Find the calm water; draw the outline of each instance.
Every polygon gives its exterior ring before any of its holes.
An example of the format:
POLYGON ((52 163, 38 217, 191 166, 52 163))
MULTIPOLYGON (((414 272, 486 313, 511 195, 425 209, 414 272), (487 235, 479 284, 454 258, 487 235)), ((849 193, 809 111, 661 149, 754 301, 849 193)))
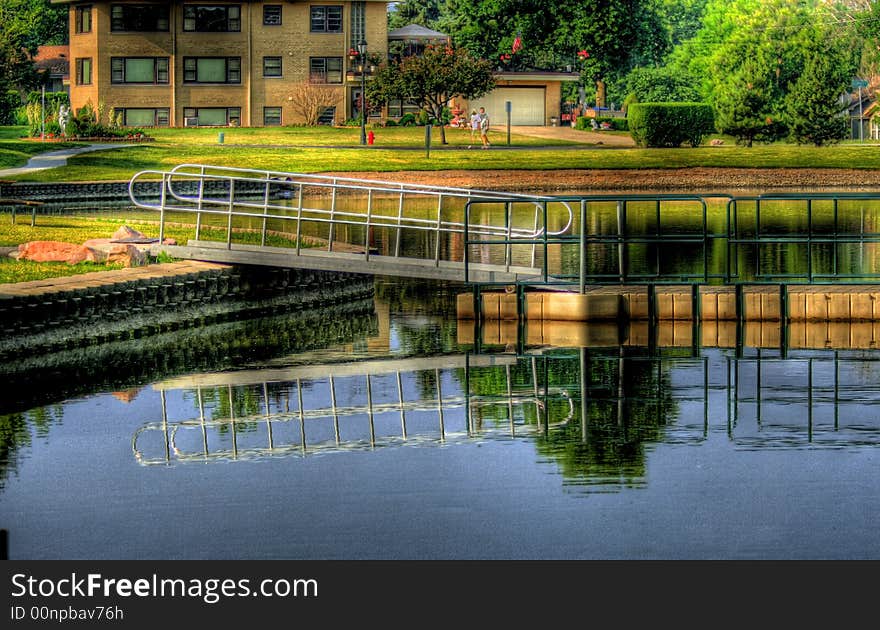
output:
POLYGON ((457 287, 376 279, 376 298, 363 310, 316 312, 198 328, 170 337, 47 357, 24 357, 7 365, 0 423, 0 526, 9 529, 11 559, 486 558, 880 558, 880 365, 875 324, 839 331, 791 330, 788 344, 754 342, 774 335, 746 330, 738 347, 736 331, 702 331, 695 346, 691 327, 655 332, 604 326, 488 328, 475 345, 473 323, 457 324, 452 310, 457 287), (301 336, 305 328, 325 333, 301 336))

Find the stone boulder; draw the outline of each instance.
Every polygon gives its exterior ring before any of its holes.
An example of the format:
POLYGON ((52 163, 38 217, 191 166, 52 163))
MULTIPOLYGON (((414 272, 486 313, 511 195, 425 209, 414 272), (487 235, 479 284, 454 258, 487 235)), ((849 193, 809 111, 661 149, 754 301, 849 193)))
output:
POLYGON ((33 241, 19 245, 17 258, 20 260, 30 260, 36 262, 65 262, 76 261, 70 264, 84 261, 87 254, 84 246, 76 244, 54 241, 33 241))
POLYGON ((140 248, 130 243, 115 243, 110 241, 110 239, 90 239, 84 243, 84 246, 92 252, 94 262, 99 262, 114 263, 121 262, 126 267, 140 266, 146 264, 147 260, 147 253, 140 248))
POLYGON ((105 263, 121 263, 126 267, 140 266, 146 264, 148 257, 146 252, 131 243, 114 243, 107 239, 91 239, 82 245, 53 241, 33 241, 19 245, 16 258, 20 260, 28 260, 36 262, 65 262, 69 264, 76 264, 84 262, 105 263))
POLYGON ((140 244, 158 242, 158 239, 147 236, 137 230, 125 225, 123 225, 115 231, 110 240, 110 241, 118 243, 142 243, 140 244))

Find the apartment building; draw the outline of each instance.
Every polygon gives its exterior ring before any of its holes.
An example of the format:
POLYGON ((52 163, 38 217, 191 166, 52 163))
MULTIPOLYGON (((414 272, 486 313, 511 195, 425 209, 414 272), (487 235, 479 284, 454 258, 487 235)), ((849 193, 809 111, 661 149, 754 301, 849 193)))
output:
POLYGON ((70 94, 73 111, 89 103, 113 111, 128 126, 268 126, 302 123, 300 96, 313 88, 331 92, 330 104, 322 107, 322 122, 337 123, 359 115, 361 99, 361 76, 356 72, 358 60, 350 55, 360 41, 367 41, 368 55, 387 55, 387 2, 370 0, 337 2, 333 0, 254 2, 188 1, 152 2, 141 0, 113 0, 106 2, 52 1, 70 5, 70 94))

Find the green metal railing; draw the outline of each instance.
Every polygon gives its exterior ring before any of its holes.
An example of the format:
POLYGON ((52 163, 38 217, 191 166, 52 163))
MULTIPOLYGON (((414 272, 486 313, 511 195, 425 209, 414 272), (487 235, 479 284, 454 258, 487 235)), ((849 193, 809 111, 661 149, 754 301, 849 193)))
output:
MULTIPOLYGON (((579 209, 578 219, 569 231, 555 234, 546 232, 533 238, 506 238, 496 235, 477 235, 467 229, 470 213, 486 200, 474 199, 467 203, 465 221, 465 281, 472 282, 468 271, 477 250, 503 247, 506 262, 517 247, 532 246, 541 254, 536 262, 541 276, 523 280, 522 284, 583 291, 590 285, 650 284, 705 285, 856 283, 880 282, 880 229, 880 193, 811 193, 735 196, 726 194, 561 196, 553 199, 579 209)), ((548 201, 543 201, 543 225, 553 224, 548 214, 548 201)), ((481 282, 480 288, 504 283, 481 282)))

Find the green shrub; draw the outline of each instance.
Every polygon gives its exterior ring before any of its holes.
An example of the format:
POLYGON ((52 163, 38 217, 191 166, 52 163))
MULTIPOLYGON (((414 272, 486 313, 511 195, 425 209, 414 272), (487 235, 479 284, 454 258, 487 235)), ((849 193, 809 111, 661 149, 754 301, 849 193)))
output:
POLYGON ((416 116, 410 112, 403 115, 398 121, 398 125, 406 127, 416 125, 416 116))
POLYGON ((398 122, 393 119, 387 119, 384 123, 385 128, 386 127, 394 127, 398 126, 398 122))
POLYGON ((17 112, 21 105, 21 100, 17 91, 13 90, 8 90, 4 93, 0 94, 0 125, 11 125, 18 124, 17 116, 17 112))
POLYGON ((628 110, 627 117, 630 134, 639 147, 678 147, 686 141, 693 147, 699 146, 704 136, 715 131, 713 111, 710 105, 702 103, 633 103, 628 110))
POLYGON ((48 92, 44 94, 40 91, 33 91, 28 94, 25 111, 29 128, 29 134, 33 137, 39 136, 44 130, 48 133, 47 128, 50 124, 58 122, 59 109, 63 105, 69 108, 69 97, 66 92, 48 92), (45 112, 43 107, 45 103, 45 112))
POLYGON ((627 118, 609 117, 598 117, 594 119, 586 116, 579 116, 575 122, 575 128, 581 130, 592 130, 591 120, 595 120, 598 126, 605 122, 611 125, 611 130, 618 131, 628 131, 629 129, 627 118))
POLYGON ((25 105, 22 105, 15 110, 15 116, 13 124, 17 126, 27 126, 28 122, 27 109, 25 105))

